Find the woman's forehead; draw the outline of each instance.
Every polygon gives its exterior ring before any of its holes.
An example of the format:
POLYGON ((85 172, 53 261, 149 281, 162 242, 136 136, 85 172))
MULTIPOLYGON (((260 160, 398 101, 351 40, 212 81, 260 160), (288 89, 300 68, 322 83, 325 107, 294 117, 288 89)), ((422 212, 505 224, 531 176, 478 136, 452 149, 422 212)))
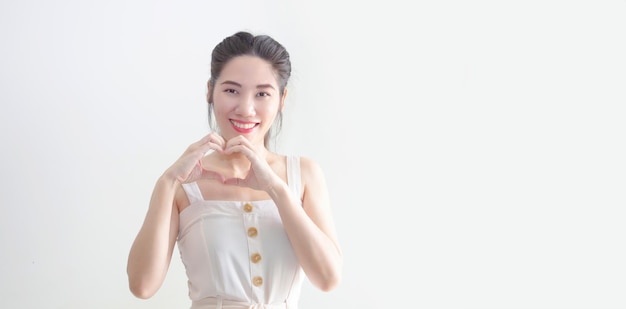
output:
POLYGON ((218 85, 226 81, 236 82, 242 86, 253 86, 255 87, 260 84, 270 84, 276 87, 277 83, 276 74, 274 69, 270 63, 256 56, 237 56, 227 62, 223 69, 217 82, 218 85))

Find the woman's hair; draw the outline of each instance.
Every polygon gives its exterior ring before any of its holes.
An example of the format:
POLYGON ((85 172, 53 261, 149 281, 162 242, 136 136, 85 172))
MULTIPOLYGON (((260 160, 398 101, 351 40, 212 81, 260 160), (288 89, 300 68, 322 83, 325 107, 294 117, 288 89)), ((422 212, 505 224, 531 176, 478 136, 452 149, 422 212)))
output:
MULTIPOLYGON (((240 31, 224 39, 213 49, 211 61, 211 76, 209 81, 210 87, 208 98, 209 108, 208 113, 209 125, 213 129, 212 111, 213 95, 216 80, 218 79, 225 65, 234 57, 246 55, 259 57, 271 64, 275 72, 279 88, 280 95, 282 96, 286 87, 291 74, 291 67, 290 56, 286 49, 278 42, 268 35, 254 35, 248 32, 240 31)), ((265 145, 268 145, 270 134, 274 130, 276 135, 282 126, 282 114, 279 110, 275 124, 265 137, 265 145)))

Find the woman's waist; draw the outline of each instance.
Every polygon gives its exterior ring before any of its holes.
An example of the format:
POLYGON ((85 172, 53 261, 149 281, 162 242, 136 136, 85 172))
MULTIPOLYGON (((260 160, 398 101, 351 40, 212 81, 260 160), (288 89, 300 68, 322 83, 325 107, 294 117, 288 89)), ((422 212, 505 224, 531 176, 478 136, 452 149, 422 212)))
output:
POLYGON ((276 302, 268 304, 251 303, 244 301, 238 301, 223 299, 220 297, 209 297, 199 300, 193 301, 190 309, 295 309, 295 306, 290 306, 285 302, 276 302))

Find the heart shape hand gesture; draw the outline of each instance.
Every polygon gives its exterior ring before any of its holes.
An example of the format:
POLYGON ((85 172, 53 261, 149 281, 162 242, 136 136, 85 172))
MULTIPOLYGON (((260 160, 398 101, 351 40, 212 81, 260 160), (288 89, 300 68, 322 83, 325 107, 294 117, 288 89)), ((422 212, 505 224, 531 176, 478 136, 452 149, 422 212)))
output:
POLYGON ((222 137, 215 133, 210 133, 188 147, 184 153, 179 158, 165 173, 170 175, 182 183, 188 183, 193 182, 199 179, 215 179, 223 182, 225 179, 221 174, 207 170, 202 167, 201 160, 206 154, 208 152, 212 150, 222 152, 225 142, 222 137))
POLYGON ((244 136, 238 136, 226 142, 220 135, 212 132, 196 142, 190 145, 177 161, 168 169, 167 173, 178 180, 182 183, 186 183, 193 182, 200 179, 212 179, 217 180, 225 184, 246 187, 256 190, 261 190, 266 191, 274 187, 277 181, 283 181, 280 177, 276 175, 267 162, 258 153, 255 147, 244 136), (236 153, 241 153, 250 161, 251 165, 247 175, 243 178, 227 178, 220 173, 203 166, 201 159, 211 150, 223 154, 228 155, 236 153))
POLYGON ((250 161, 251 165, 249 170, 245 178, 234 178, 224 179, 223 183, 231 185, 246 187, 256 190, 268 191, 276 186, 276 184, 282 180, 273 170, 263 156, 260 156, 257 150, 249 140, 242 136, 238 136, 228 141, 224 149, 225 154, 241 153, 250 161))

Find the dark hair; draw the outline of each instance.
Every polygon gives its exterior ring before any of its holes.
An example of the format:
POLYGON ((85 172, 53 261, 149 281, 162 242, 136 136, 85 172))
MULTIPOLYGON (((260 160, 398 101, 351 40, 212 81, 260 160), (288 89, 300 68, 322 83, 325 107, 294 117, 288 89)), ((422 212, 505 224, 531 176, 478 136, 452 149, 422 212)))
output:
MULTIPOLYGON (((291 74, 291 67, 290 56, 286 49, 278 42, 268 35, 254 35, 248 32, 240 31, 224 39, 213 49, 211 61, 211 76, 209 82, 211 90, 207 97, 209 105, 208 115, 209 117, 209 124, 213 129, 212 116, 213 93, 216 81, 219 77, 224 67, 229 61, 235 57, 245 55, 256 56, 270 63, 275 71, 281 97, 286 87, 291 74)), ((273 130, 277 126, 276 135, 282 125, 282 114, 279 110, 275 124, 265 137, 265 145, 267 146, 270 134, 273 130)))

